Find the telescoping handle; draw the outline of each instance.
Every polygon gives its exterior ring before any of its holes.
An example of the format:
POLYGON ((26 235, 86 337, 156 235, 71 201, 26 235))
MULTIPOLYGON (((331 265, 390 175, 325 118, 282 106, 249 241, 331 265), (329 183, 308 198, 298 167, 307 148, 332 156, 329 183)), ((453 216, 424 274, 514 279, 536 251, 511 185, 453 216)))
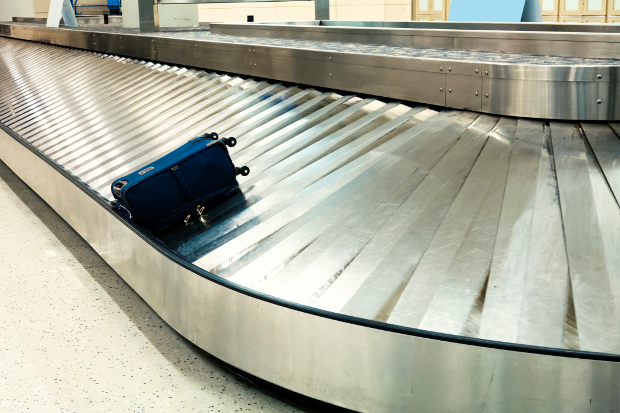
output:
MULTIPOLYGON (((232 147, 236 146, 237 142, 236 138, 232 137, 218 139, 219 137, 217 133, 213 132, 211 133, 206 133, 196 138, 196 142, 203 139, 211 139, 212 141, 207 144, 207 146, 219 144, 228 147, 232 147)), ((248 176, 250 172, 250 168, 246 166, 240 167, 235 167, 236 175, 248 176)))

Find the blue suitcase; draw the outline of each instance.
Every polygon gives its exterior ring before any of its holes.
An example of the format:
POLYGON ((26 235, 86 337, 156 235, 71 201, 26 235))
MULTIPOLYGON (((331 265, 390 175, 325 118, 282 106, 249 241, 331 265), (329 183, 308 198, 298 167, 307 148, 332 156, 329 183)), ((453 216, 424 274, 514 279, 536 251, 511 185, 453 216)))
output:
POLYGON ((235 138, 218 139, 217 133, 210 133, 194 139, 142 169, 114 181, 112 185, 112 192, 115 199, 113 205, 122 213, 154 231, 158 231, 178 222, 188 222, 193 214, 201 215, 205 207, 225 197, 238 188, 237 175, 249 175, 249 168, 245 166, 240 168, 234 166, 228 152, 227 146, 233 147, 236 143, 235 138))

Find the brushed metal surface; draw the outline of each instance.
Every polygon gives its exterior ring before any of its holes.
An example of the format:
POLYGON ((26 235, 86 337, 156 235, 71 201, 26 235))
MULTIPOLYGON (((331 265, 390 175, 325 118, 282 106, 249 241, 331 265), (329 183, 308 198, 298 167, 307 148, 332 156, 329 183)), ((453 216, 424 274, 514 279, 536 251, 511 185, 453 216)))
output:
POLYGON ((620 402, 620 363, 504 350, 426 338, 411 334, 402 334, 336 320, 283 306, 235 289, 192 266, 184 266, 161 254, 161 246, 142 237, 89 194, 4 131, 0 131, 0 156, 11 168, 67 221, 145 300, 164 320, 190 341, 233 366, 291 390, 337 405, 363 412, 437 411, 490 412, 526 409, 531 412, 548 412, 578 410, 596 412, 616 409, 620 402))
POLYGON ((211 28, 213 33, 244 36, 329 41, 342 41, 361 43, 411 47, 436 47, 460 50, 477 50, 591 58, 602 58, 618 55, 620 40, 616 28, 600 26, 598 30, 589 30, 574 26, 562 25, 537 24, 533 25, 442 22, 393 22, 379 25, 369 24, 375 22, 330 22, 321 20, 316 24, 288 24, 283 22, 265 23, 212 23, 211 28))
POLYGON ((441 111, 320 90, 9 39, 0 39, 0 157, 68 221, 171 326, 203 349, 242 370, 305 395, 359 411, 510 411, 515 409, 536 412, 613 410, 620 406, 620 372, 617 287, 620 210, 615 195, 618 136, 615 123, 542 123, 453 110, 441 111), (140 169, 207 129, 238 138, 238 145, 230 150, 234 163, 250 165, 253 174, 240 180, 240 191, 189 223, 154 235, 121 218, 108 206, 110 182, 122 172, 140 169), (64 82, 61 69, 70 64, 76 82, 64 82))
MULTIPOLYGON (((20 25, 0 24, 0 32, 5 36, 85 49, 101 53, 119 54, 137 59, 145 59, 231 72, 296 83, 442 106, 451 105, 450 88, 456 93, 455 108, 472 108, 490 114, 561 120, 620 120, 620 108, 615 98, 618 94, 619 67, 614 65, 572 66, 523 64, 508 64, 442 59, 413 58, 394 56, 259 45, 249 43, 228 43, 174 38, 172 34, 163 37, 43 28, 20 25), (474 86, 459 75, 482 76, 482 87, 479 96, 475 96, 474 86), (460 85, 446 88, 447 83, 460 85)), ((606 34, 592 34, 592 36, 614 36, 606 34)), ((536 35, 523 31, 522 35, 536 35)), ((570 34, 561 33, 553 35, 562 36, 570 34)))

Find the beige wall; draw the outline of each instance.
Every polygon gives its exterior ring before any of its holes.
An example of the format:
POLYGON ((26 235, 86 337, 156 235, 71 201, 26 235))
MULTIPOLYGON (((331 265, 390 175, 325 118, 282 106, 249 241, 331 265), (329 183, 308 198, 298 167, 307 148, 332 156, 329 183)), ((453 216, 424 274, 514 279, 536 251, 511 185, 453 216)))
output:
POLYGON ((0 21, 11 21, 13 17, 34 17, 34 7, 33 0, 0 0, 0 21))
POLYGON ((298 20, 314 20, 314 1, 291 1, 289 2, 261 2, 227 3, 199 4, 199 22, 247 22, 247 15, 254 15, 254 22, 298 20))
MULTIPOLYGON (((293 1, 289 2, 263 2, 239 3, 199 4, 199 21, 204 22, 247 22, 247 15, 254 15, 254 22, 300 20, 314 20, 314 1, 293 1)), ((411 20, 412 12, 411 0, 330 0, 330 18, 334 20, 411 20)))

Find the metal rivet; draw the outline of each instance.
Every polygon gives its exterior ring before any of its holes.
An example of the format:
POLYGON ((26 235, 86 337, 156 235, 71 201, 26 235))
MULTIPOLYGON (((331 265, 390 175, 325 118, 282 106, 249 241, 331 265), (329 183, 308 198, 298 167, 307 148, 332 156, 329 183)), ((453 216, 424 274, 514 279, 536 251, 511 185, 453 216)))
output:
POLYGON ((475 96, 478 96, 480 94, 477 92, 475 92, 475 96))
POLYGON ((601 104, 602 102, 602 100, 598 99, 597 102, 597 104, 601 104))
POLYGON ((332 77, 332 74, 330 72, 329 76, 332 77))
POLYGON ((479 73, 479 70, 477 69, 476 68, 475 73, 479 73))
POLYGON ((602 75, 598 74, 600 75, 597 75, 597 79, 602 79, 602 75))
POLYGON ((451 93, 452 93, 452 89, 448 89, 448 92, 451 93))
POLYGON ((440 67, 439 70, 442 71, 443 71, 443 67, 440 67))
POLYGON ((332 57, 329 57, 330 62, 332 59, 332 57))
POLYGON ((488 71, 485 71, 485 75, 488 75, 488 71))
POLYGON ((487 99, 489 97, 488 93, 486 93, 485 96, 487 99))
POLYGON ((440 88, 440 92, 443 92, 443 88, 440 88))
POLYGON ((448 69, 450 72, 452 70, 450 66, 448 69))

